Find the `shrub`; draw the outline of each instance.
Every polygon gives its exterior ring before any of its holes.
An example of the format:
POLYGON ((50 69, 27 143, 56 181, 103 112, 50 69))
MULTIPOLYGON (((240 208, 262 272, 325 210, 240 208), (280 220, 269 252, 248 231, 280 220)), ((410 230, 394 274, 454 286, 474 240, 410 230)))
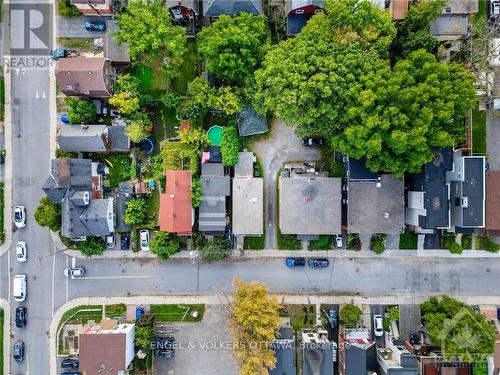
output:
POLYGON ((152 253, 157 255, 161 259, 166 260, 172 255, 178 252, 180 248, 180 241, 178 237, 170 233, 166 232, 156 232, 150 243, 150 249, 152 253))
POLYGON ((89 237, 84 241, 74 241, 68 238, 62 237, 62 240, 69 249, 77 250, 81 252, 85 256, 89 257, 102 255, 106 249, 106 243, 99 237, 89 237))
POLYGON ((52 202, 49 197, 45 196, 40 199, 39 204, 34 214, 34 217, 37 223, 41 226, 48 227, 52 231, 56 232, 60 230, 61 226, 61 205, 57 203, 52 202))
POLYGON ((96 109, 95 105, 91 102, 83 99, 67 98, 66 100, 69 107, 68 114, 69 120, 71 124, 91 124, 95 121, 96 113, 96 109))
POLYGON ((57 4, 58 8, 58 13, 60 16, 71 17, 76 17, 80 16, 80 13, 78 9, 70 3, 70 0, 58 0, 57 4))
POLYGON ((370 245, 371 251, 372 249, 375 253, 380 254, 384 252, 385 250, 385 243, 386 235, 382 234, 374 234, 371 238, 370 245))
POLYGON ((340 318, 343 322, 344 324, 348 326, 352 326, 356 324, 359 320, 362 314, 362 310, 357 306, 352 304, 347 304, 349 305, 344 305, 340 310, 340 318))
POLYGON ((348 233, 347 236, 347 248, 350 250, 361 250, 361 241, 359 235, 355 233, 348 233))
POLYGON ((452 242, 449 247, 449 251, 452 253, 457 254, 461 254, 463 251, 463 247, 459 244, 455 242, 452 242))
POLYGON ((217 237, 211 242, 207 242, 200 250, 201 255, 202 259, 210 262, 213 261, 226 260, 230 255, 229 242, 221 237, 217 237))
POLYGON ((239 158, 239 154, 240 144, 238 135, 237 130, 235 126, 227 126, 223 128, 221 144, 221 151, 223 164, 226 166, 233 166, 237 164, 239 158))
POLYGON ((146 215, 146 201, 142 198, 136 198, 127 202, 126 212, 124 218, 125 223, 129 225, 138 225, 144 223, 146 215))
POLYGON ((484 248, 486 251, 495 253, 499 251, 500 247, 500 245, 496 244, 490 237, 484 237, 483 240, 484 248))

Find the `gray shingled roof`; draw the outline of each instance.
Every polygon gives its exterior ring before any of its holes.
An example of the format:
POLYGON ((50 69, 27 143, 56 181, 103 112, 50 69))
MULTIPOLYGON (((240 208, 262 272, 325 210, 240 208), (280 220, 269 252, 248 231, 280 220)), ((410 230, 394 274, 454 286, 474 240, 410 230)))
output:
POLYGON ((267 118, 257 113, 255 109, 251 107, 247 107, 239 113, 238 130, 240 136, 246 136, 264 133, 268 131, 267 118))
POLYGON ((199 208, 199 231, 207 233, 220 234, 224 233, 226 222, 226 196, 230 196, 230 180, 229 176, 224 176, 224 169, 222 163, 204 163, 202 166, 202 173, 200 178, 202 195, 202 199, 199 208))
POLYGON ((240 13, 249 13, 255 15, 261 14, 262 10, 262 5, 261 0, 203 0, 203 15, 206 16, 234 15, 238 15, 240 13))
POLYGON ((106 31, 104 39, 104 56, 109 59, 110 59, 112 63, 119 64, 129 64, 131 61, 129 53, 129 49, 127 43, 120 44, 113 35, 118 29, 118 24, 116 20, 106 20, 106 31))
POLYGON ((108 235, 112 232, 114 228, 112 222, 112 218, 107 217, 109 208, 113 209, 113 198, 107 199, 92 199, 90 203, 84 212, 80 216, 80 220, 84 225, 88 229, 89 235, 98 236, 108 235), (111 227, 109 221, 111 221, 111 227))
POLYGON ((106 131, 107 125, 88 125, 84 126, 78 125, 62 125, 59 131, 58 140, 60 149, 64 151, 75 152, 104 152, 107 150, 106 146, 107 138, 106 131))
POLYGON ((111 151, 118 152, 125 152, 130 150, 130 140, 127 136, 125 132, 126 127, 122 126, 111 126, 107 129, 111 150, 111 151))

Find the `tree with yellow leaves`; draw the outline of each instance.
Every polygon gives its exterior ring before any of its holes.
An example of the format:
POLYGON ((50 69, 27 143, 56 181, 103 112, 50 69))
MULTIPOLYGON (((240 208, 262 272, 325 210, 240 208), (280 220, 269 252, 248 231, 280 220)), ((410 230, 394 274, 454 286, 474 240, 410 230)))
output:
POLYGON ((254 281, 247 283, 238 278, 234 278, 233 283, 234 287, 233 298, 231 309, 231 324, 234 336, 239 345, 235 345, 234 352, 235 357, 239 365, 241 375, 268 375, 268 369, 276 367, 276 359, 273 351, 270 347, 275 338, 280 322, 279 312, 280 306, 275 297, 268 295, 268 289, 265 284, 254 281))

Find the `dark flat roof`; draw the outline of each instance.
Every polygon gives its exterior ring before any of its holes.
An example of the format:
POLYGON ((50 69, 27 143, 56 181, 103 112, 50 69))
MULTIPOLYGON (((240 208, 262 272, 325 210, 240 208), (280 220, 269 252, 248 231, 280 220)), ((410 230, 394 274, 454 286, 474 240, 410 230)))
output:
POLYGON ((468 200, 468 207, 463 209, 463 226, 484 226, 484 178, 485 174, 484 165, 484 158, 480 157, 466 157, 464 160, 464 171, 463 194, 468 200))
POLYGON ((381 174, 371 172, 366 166, 366 159, 364 158, 358 160, 351 158, 347 158, 347 164, 346 169, 348 174, 349 180, 381 180, 381 174))

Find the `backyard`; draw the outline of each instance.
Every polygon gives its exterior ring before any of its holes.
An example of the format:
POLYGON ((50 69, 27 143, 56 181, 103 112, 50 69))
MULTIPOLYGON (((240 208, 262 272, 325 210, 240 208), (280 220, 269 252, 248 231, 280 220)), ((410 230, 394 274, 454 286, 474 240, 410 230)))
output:
POLYGON ((155 315, 157 322, 200 322, 203 318, 205 310, 205 305, 201 304, 175 305, 170 305, 166 304, 160 305, 154 305, 154 304, 150 306, 151 313, 155 315), (197 311, 198 313, 197 317, 194 317, 190 314, 194 311, 197 311))
POLYGON ((477 107, 472 110, 472 150, 474 155, 484 155, 486 152, 486 111, 479 111, 477 107))
POLYGON ((129 156, 124 154, 112 154, 108 155, 96 154, 92 154, 90 157, 99 161, 109 168, 109 174, 107 180, 110 188, 117 188, 120 182, 124 181, 128 181, 131 177, 131 170, 133 173, 133 168, 131 168, 131 164, 129 156))

